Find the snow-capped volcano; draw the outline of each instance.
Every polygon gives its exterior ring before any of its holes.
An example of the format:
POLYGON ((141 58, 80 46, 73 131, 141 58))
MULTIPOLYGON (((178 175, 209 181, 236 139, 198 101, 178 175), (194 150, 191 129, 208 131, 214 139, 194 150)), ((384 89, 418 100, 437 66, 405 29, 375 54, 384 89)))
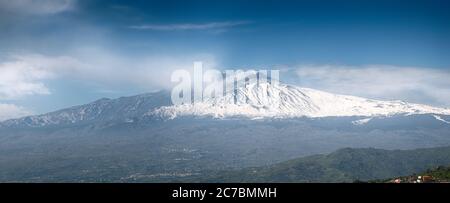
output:
POLYGON ((426 105, 409 103, 402 101, 383 101, 345 95, 340 95, 312 89, 277 83, 272 84, 268 83, 256 84, 249 84, 223 96, 214 97, 205 99, 201 102, 197 102, 193 104, 186 104, 160 107, 149 113, 171 119, 180 116, 192 115, 197 116, 210 116, 222 118, 236 116, 254 118, 277 117, 277 118, 310 117, 351 116, 390 116, 400 114, 410 115, 413 114, 433 114, 450 115, 450 109, 446 108, 439 108, 426 105))
MULTIPOLYGON (((114 99, 102 99, 86 104, 63 109, 53 112, 0 122, 0 127, 38 127, 103 122, 133 122, 142 118, 161 118, 165 120, 183 116, 203 116, 217 118, 240 117, 251 119, 268 118, 287 118, 306 117, 310 118, 327 117, 359 116, 368 117, 420 114, 431 114, 440 122, 449 123, 448 118, 442 115, 450 115, 450 108, 439 108, 426 105, 409 103, 402 101, 383 101, 351 96, 334 94, 308 88, 303 88, 285 84, 275 83, 266 83, 250 84, 236 89, 228 94, 209 98, 204 98, 203 102, 197 102, 193 104, 173 105, 170 100, 170 92, 164 91, 114 99)), ((356 120, 354 124, 363 124, 371 121, 366 119, 356 120)))

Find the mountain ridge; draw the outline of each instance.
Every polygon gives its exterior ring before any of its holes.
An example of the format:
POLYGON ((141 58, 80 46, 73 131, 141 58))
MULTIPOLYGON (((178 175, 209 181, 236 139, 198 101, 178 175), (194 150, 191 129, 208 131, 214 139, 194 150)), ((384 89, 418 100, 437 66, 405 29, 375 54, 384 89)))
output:
POLYGON ((102 122, 115 121, 130 122, 131 120, 142 116, 152 109, 160 106, 169 104, 167 98, 169 94, 164 91, 158 91, 160 92, 148 93, 125 97, 121 97, 116 99, 102 98, 86 104, 78 105, 43 114, 28 116, 16 119, 12 119, 0 122, 0 126, 6 127, 19 126, 21 125, 31 127, 39 127, 51 125, 63 125, 88 122, 102 122))
POLYGON ((12 127, 16 126, 39 127, 53 125, 68 125, 77 123, 114 121, 121 122, 134 122, 135 119, 150 118, 172 119, 182 116, 203 116, 217 118, 237 117, 249 119, 278 118, 290 118, 305 117, 309 118, 362 116, 368 118, 363 118, 354 122, 355 125, 361 125, 371 121, 370 117, 386 117, 397 115, 432 114, 436 120, 446 123, 450 123, 438 115, 450 115, 450 108, 441 108, 395 100, 391 101, 385 101, 369 99, 354 96, 334 94, 318 90, 283 84, 257 83, 259 84, 248 84, 232 93, 216 97, 205 97, 204 101, 191 104, 173 105, 170 100, 170 92, 162 90, 158 92, 142 94, 114 99, 102 98, 90 103, 71 107, 40 115, 34 115, 0 122, 0 127, 12 127))

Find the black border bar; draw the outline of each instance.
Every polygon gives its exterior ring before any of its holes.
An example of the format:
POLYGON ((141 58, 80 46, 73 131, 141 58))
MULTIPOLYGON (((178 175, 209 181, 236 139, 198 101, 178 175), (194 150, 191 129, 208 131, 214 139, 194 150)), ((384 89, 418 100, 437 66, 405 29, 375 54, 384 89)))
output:
POLYGON ((10 197, 17 200, 24 198, 30 198, 33 200, 54 200, 59 201, 68 199, 81 201, 90 200, 102 200, 109 199, 122 201, 137 200, 141 202, 147 202, 155 200, 170 200, 174 201, 191 200, 201 201, 195 192, 200 190, 207 191, 204 196, 203 200, 222 200, 231 201, 229 200, 258 201, 263 200, 267 201, 276 200, 303 200, 307 199, 318 200, 343 200, 348 201, 357 200, 373 200, 377 201, 398 200, 410 200, 415 201, 419 200, 430 201, 431 199, 448 197, 450 190, 450 185, 445 183, 431 184, 409 184, 355 183, 345 183, 341 184, 337 183, 328 184, 322 183, 308 183, 304 184, 288 183, 42 183, 2 183, 0 186, 0 192, 1 198, 10 197), (186 197, 174 197, 175 190, 179 191, 181 187, 182 192, 188 191, 195 196, 186 197), (259 190, 259 196, 251 192, 259 190), (217 196, 220 190, 222 195, 217 196), (272 191, 270 196, 266 193, 272 191), (226 188, 226 194, 222 193, 226 188), (263 190, 266 188, 271 188, 268 190, 263 190), (240 194, 238 192, 246 190, 240 194), (274 196, 273 191, 277 191, 274 196), (237 194, 233 195, 235 190, 237 194))

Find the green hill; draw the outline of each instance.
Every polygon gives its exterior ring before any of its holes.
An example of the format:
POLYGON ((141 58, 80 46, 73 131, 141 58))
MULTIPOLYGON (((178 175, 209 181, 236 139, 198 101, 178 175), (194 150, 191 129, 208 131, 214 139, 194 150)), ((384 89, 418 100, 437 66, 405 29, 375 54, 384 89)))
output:
POLYGON ((420 175, 424 176, 422 175, 428 175, 433 177, 434 181, 441 182, 450 182, 450 165, 449 167, 445 167, 441 166, 434 169, 432 169, 428 170, 420 175))
POLYGON ((450 165, 450 147, 441 147, 437 148, 433 148, 409 150, 387 150, 368 148, 356 148, 358 149, 347 148, 341 149, 326 155, 315 155, 291 160, 268 166, 262 167, 247 168, 241 170, 214 172, 195 178, 196 181, 207 182, 352 182, 357 180, 368 181, 366 180, 384 179, 418 173, 427 169, 443 165, 450 165))

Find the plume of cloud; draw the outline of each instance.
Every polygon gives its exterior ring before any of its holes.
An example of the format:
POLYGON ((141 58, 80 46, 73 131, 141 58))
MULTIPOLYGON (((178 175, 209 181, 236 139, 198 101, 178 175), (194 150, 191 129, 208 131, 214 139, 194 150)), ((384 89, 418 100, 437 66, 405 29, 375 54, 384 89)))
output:
POLYGON ((170 55, 129 56, 118 55, 108 50, 93 47, 85 49, 81 49, 73 56, 80 66, 70 69, 70 73, 63 77, 69 77, 76 78, 105 86, 111 88, 123 86, 133 86, 149 90, 170 89, 174 84, 170 81, 171 75, 175 70, 180 69, 193 70, 193 65, 194 61, 203 61, 205 69, 217 66, 217 58, 213 55, 200 53, 196 54, 170 55))
POLYGON ((187 56, 153 56, 134 58, 122 57, 100 49, 91 49, 87 50, 82 50, 83 55, 77 56, 49 56, 37 54, 32 54, 18 55, 14 56, 8 61, 0 63, 0 100, 7 100, 20 98, 24 96, 50 94, 50 89, 46 84, 49 80, 64 79, 74 79, 83 81, 87 84, 94 84, 98 86, 108 87, 111 92, 115 87, 132 86, 138 87, 149 90, 168 89, 175 85, 170 82, 170 77, 173 71, 180 69, 193 70, 193 61, 203 61, 206 69, 216 66, 215 56, 205 54, 199 54, 187 56))

